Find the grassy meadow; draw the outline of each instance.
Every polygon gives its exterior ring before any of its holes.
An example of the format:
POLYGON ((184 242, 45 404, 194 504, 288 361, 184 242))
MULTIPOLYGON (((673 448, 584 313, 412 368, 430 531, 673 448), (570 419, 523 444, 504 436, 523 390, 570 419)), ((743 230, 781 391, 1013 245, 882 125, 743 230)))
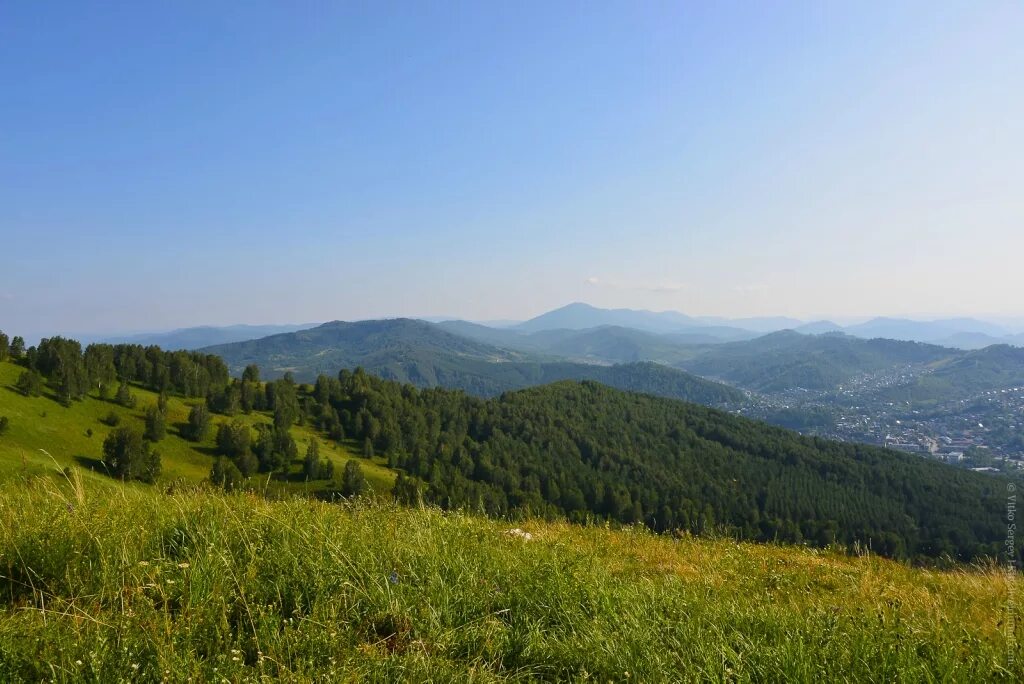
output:
POLYGON ((227 495, 199 487, 171 492, 81 479, 74 470, 69 477, 16 477, 0 487, 0 682, 393 681, 1020 681, 1024 676, 1019 607, 1015 633, 1007 632, 1009 596, 1020 595, 1020 580, 990 566, 943 571, 916 570, 888 560, 800 548, 654 535, 640 528, 619 530, 536 521, 513 523, 432 509, 401 508, 374 498, 331 504, 297 498, 273 501, 253 494, 227 495))
MULTIPOLYGON (((167 437, 157 444, 164 465, 159 485, 122 484, 102 474, 100 459, 110 411, 139 428, 155 394, 136 387, 137 406, 131 410, 91 395, 65 409, 51 397, 26 398, 12 389, 21 367, 0 362, 0 415, 10 418, 10 430, 0 438, 0 682, 516 681, 1024 681, 1019 578, 991 565, 944 571, 917 569, 873 556, 707 538, 657 536, 641 528, 614 529, 534 520, 512 522, 426 508, 402 508, 389 501, 394 475, 380 460, 358 459, 376 495, 331 504, 306 495, 329 492, 336 482, 301 483, 296 462, 288 480, 259 480, 248 493, 224 494, 204 484, 213 460, 213 435, 196 445, 178 435, 191 401, 170 397, 167 437)), ((304 426, 292 428, 301 453, 310 439, 321 439, 321 454, 334 459, 338 476, 354 448, 327 442, 304 426)), ((270 416, 254 412, 241 420, 270 422, 270 416)))
MULTIPOLYGON (((131 389, 137 400, 135 408, 127 408, 92 394, 66 408, 57 402, 49 391, 38 397, 25 397, 13 387, 23 368, 11 362, 0 362, 0 416, 7 416, 11 422, 8 432, 0 437, 0 477, 20 473, 40 473, 52 469, 54 463, 64 466, 77 465, 89 473, 102 473, 102 445, 107 434, 114 429, 103 421, 112 412, 120 417, 121 425, 133 425, 143 430, 145 409, 157 403, 157 394, 137 386, 131 389)), ((214 457, 214 439, 218 422, 238 419, 251 424, 272 422, 271 415, 258 412, 228 417, 214 415, 212 426, 203 442, 194 443, 181 436, 180 431, 186 422, 191 405, 202 400, 169 396, 167 415, 167 436, 154 445, 162 459, 162 481, 180 480, 198 482, 208 478, 214 457)), ((291 431, 299 449, 299 460, 292 465, 288 481, 265 481, 267 476, 254 476, 253 486, 281 491, 323 492, 336 487, 337 483, 324 481, 304 482, 301 476, 301 460, 310 439, 319 439, 321 458, 330 458, 335 464, 335 480, 339 479, 346 461, 353 458, 359 462, 370 485, 378 492, 390 492, 396 474, 387 468, 383 459, 364 459, 348 444, 337 445, 305 426, 294 426, 291 431)))

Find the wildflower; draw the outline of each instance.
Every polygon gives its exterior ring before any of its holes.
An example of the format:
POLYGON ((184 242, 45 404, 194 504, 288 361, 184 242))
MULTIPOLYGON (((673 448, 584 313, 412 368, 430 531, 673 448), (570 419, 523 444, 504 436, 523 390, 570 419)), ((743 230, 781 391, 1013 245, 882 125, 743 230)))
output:
POLYGON ((138 562, 138 565, 143 566, 148 566, 149 564, 149 562, 144 560, 138 562))
POLYGON ((83 664, 84 663, 80 660, 76 660, 75 663, 78 666, 82 666, 83 664))
POLYGON ((139 668, 139 664, 135 663, 132 663, 131 666, 132 670, 138 670, 139 668))
POLYGON ((176 565, 180 569, 186 569, 190 567, 190 564, 187 562, 183 562, 176 565))

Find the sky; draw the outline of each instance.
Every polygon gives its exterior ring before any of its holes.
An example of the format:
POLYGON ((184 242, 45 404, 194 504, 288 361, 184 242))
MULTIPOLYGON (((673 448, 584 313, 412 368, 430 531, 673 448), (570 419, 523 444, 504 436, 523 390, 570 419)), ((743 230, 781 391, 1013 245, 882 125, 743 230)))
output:
POLYGON ((719 316, 867 317, 876 315, 1024 317, 1024 3, 1013 0, 982 2, 817 2, 700 2, 390 2, 0 3, 0 330, 27 335, 152 330, 207 324, 299 322, 409 315, 489 319, 524 319, 572 301, 719 316))

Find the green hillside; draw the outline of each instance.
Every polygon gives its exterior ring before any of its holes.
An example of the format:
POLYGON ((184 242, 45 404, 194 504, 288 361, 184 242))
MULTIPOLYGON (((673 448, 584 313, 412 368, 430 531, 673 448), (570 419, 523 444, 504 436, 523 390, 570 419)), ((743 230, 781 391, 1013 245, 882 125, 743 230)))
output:
MULTIPOLYGON (((382 378, 423 387, 459 389, 478 396, 494 396, 504 392, 561 380, 594 380, 621 389, 714 405, 742 402, 745 395, 734 389, 666 366, 650 364, 625 364, 610 367, 537 356, 527 351, 514 351, 451 333, 437 325, 409 319, 353 322, 333 322, 309 330, 207 348, 203 351, 222 357, 234 375, 239 375, 248 364, 257 364, 268 377, 279 377, 288 371, 301 381, 313 381, 319 373, 334 376, 342 369, 359 367, 382 378)), ((653 337, 634 331, 624 331, 625 344, 634 336, 653 337)), ((624 354, 623 360, 646 358, 646 354, 624 354)))
POLYGON ((1018 348, 1007 345, 994 345, 983 349, 964 353, 937 366, 933 372, 918 377, 910 384, 889 389, 885 394, 893 400, 926 403, 947 402, 974 397, 984 392, 1024 386, 1024 348, 1018 348))
MULTIPOLYGON (((869 547, 885 555, 912 558, 957 558, 964 561, 1000 555, 1006 532, 1004 520, 1008 480, 954 468, 910 455, 872 447, 812 438, 702 406, 620 391, 592 382, 560 382, 483 400, 440 389, 420 391, 357 372, 319 382, 323 405, 351 419, 343 424, 346 434, 368 438, 404 473, 395 484, 396 497, 504 515, 523 510, 582 521, 596 518, 643 524, 658 530, 725 531, 740 538, 869 547)), ((1022 545, 1019 540, 1013 551, 1020 556, 1022 545)))
POLYGON ((798 682, 853 681, 1007 682, 1024 680, 1024 617, 1020 609, 1021 579, 992 566, 941 572, 914 569, 870 555, 859 557, 804 548, 653 535, 637 527, 619 531, 526 519, 512 524, 470 515, 362 501, 342 505, 181 490, 168 495, 151 488, 85 485, 72 481, 16 479, 0 485, 0 680, 7 682, 393 681, 798 682))
POLYGON ((804 335, 791 331, 781 331, 752 340, 711 346, 691 360, 680 362, 681 367, 699 375, 722 379, 752 390, 772 392, 796 388, 830 391, 858 374, 885 370, 912 364, 930 364, 955 358, 960 352, 928 344, 881 339, 866 340, 840 334, 804 335))
MULTIPOLYGON (((38 397, 25 397, 13 387, 24 368, 8 361, 0 363, 0 415, 9 418, 9 430, 0 437, 0 476, 24 472, 36 473, 52 470, 55 463, 63 467, 77 465, 88 471, 102 472, 102 442, 112 429, 105 421, 111 413, 120 417, 120 425, 134 426, 142 430, 145 409, 157 403, 157 394, 138 386, 131 388, 137 399, 136 408, 127 408, 110 401, 99 399, 94 392, 66 407, 62 406, 49 391, 38 397)), ((203 400, 172 396, 168 397, 167 436, 154 445, 161 456, 164 481, 178 478, 198 482, 208 477, 213 463, 215 448, 213 428, 204 441, 194 444, 180 435, 191 406, 203 400)), ((293 426, 290 431, 303 452, 310 439, 318 439, 322 456, 334 461, 338 475, 347 460, 356 457, 352 448, 324 438, 308 426, 293 426)), ((359 458, 360 464, 373 488, 383 492, 389 491, 395 475, 377 462, 359 458)), ((271 488, 301 490, 313 493, 330 490, 337 482, 292 483, 274 480, 270 482, 271 488)), ((231 417, 247 424, 270 423, 272 417, 265 413, 254 412, 231 417)), ((215 415, 214 424, 227 421, 227 417, 215 415)), ((299 466, 293 463, 292 472, 298 477, 299 466)))

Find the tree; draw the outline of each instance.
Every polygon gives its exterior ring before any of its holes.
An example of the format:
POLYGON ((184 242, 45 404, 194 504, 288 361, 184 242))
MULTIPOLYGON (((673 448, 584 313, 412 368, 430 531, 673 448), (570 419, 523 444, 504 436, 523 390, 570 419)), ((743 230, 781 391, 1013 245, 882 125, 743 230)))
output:
POLYGON ((25 344, 24 339, 20 336, 14 336, 11 341, 10 346, 10 356, 15 359, 21 358, 25 352, 25 344))
POLYGON ((216 438, 217 450, 221 455, 236 458, 250 451, 251 433, 250 428, 246 424, 236 420, 229 423, 223 423, 219 426, 216 438))
POLYGON ((258 365, 254 364, 250 364, 245 367, 242 376, 242 380, 257 384, 260 382, 260 371, 258 365))
POLYGON ((114 346, 106 344, 90 344, 84 351, 84 360, 87 374, 91 384, 98 390, 100 398, 105 399, 110 395, 111 389, 117 377, 117 371, 114 361, 114 346))
POLYGON ((10 341, 7 335, 0 331, 0 361, 4 361, 8 359, 10 352, 10 341))
POLYGON ((57 336, 41 340, 36 355, 34 367, 43 377, 47 378, 59 401, 66 406, 73 400, 81 399, 89 388, 89 381, 80 343, 70 339, 57 336))
POLYGON ((271 472, 279 470, 287 470, 288 466, 298 457, 298 449, 294 440, 288 431, 273 427, 261 426, 253 449, 259 462, 259 468, 261 472, 271 472))
POLYGON ((130 388, 127 382, 122 382, 119 386, 115 398, 115 402, 121 405, 132 409, 136 403, 136 397, 131 393, 130 388))
POLYGON ((231 491, 239 487, 245 478, 239 468, 230 460, 222 456, 215 459, 209 478, 212 484, 222 488, 227 491, 231 491))
POLYGON ((39 396, 42 392, 42 377, 34 370, 30 369, 21 373, 15 385, 16 389, 26 396, 31 397, 39 396))
POLYGON ((166 436, 166 419, 164 413, 158 405, 147 408, 145 415, 145 438, 153 442, 158 442, 166 436))
POLYGON ((204 439, 208 431, 210 423, 210 414, 204 402, 192 407, 189 413, 185 434, 188 439, 198 442, 204 439))
POLYGON ((137 430, 127 427, 120 427, 111 432, 105 440, 103 445, 104 459, 103 463, 110 473, 116 477, 126 480, 139 480, 150 483, 154 482, 159 475, 161 468, 160 457, 158 453, 152 450, 149 444, 137 430))
POLYGON ((255 454, 251 450, 248 450, 238 455, 233 461, 236 466, 244 477, 249 477, 258 471, 260 464, 255 454))
POLYGON ((284 379, 272 383, 275 387, 273 394, 274 426, 280 430, 286 430, 292 426, 299 416, 299 408, 297 396, 297 388, 290 376, 286 375, 284 379))
POLYGON ((328 459, 321 459, 318 442, 313 438, 309 443, 303 463, 303 472, 308 480, 329 480, 334 478, 334 465, 332 461, 328 459))
POLYGON ((366 492, 367 488, 367 483, 361 467, 357 461, 353 460, 348 460, 345 466, 342 475, 341 491, 344 496, 357 496, 366 492))
POLYGON ((309 441, 303 465, 303 471, 307 480, 314 480, 319 478, 320 472, 320 459, 318 441, 314 438, 309 441))
POLYGON ((364 441, 362 453, 364 458, 371 459, 374 455, 374 450, 372 441, 369 437, 365 437, 364 441))

